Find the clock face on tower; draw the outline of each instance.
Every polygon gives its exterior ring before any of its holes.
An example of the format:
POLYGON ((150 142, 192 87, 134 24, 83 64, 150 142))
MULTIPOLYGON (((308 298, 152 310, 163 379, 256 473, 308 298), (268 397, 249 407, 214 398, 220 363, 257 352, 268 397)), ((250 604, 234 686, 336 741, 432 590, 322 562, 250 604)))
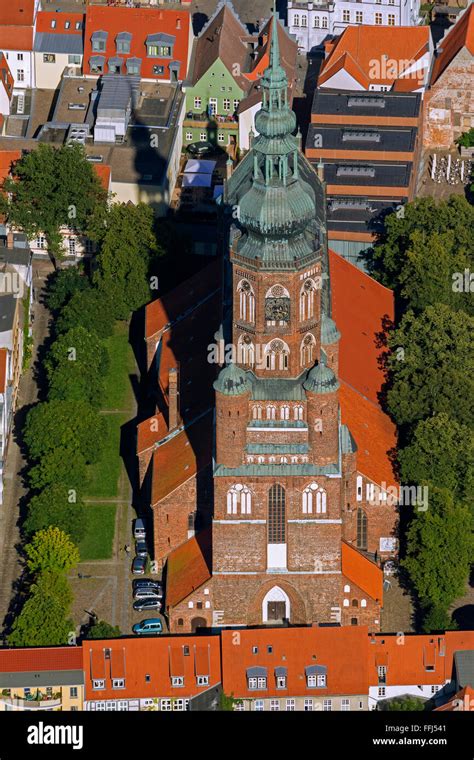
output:
POLYGON ((290 316, 290 299, 286 297, 271 297, 265 299, 265 319, 268 321, 280 321, 289 322, 290 316))

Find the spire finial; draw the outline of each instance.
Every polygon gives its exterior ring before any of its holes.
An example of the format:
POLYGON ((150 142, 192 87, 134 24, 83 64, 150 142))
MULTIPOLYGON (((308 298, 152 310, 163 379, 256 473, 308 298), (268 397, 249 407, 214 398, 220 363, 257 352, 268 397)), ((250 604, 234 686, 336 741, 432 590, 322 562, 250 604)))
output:
POLYGON ((278 15, 275 2, 275 5, 273 11, 273 24, 272 29, 271 50, 270 63, 272 69, 276 70, 280 65, 279 43, 278 36, 278 15))

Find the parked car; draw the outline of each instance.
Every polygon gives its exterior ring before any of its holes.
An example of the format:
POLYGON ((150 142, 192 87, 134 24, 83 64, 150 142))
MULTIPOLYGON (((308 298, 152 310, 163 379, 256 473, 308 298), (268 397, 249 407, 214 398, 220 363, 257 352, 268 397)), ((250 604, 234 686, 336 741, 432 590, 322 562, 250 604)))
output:
POLYGON ((141 635, 158 634, 162 632, 163 628, 161 620, 158 618, 149 618, 149 619, 140 621, 140 622, 132 626, 132 630, 134 634, 141 635))
POLYGON ((163 594, 161 590, 145 588, 139 588, 134 590, 134 599, 162 599, 163 594))
POLYGON ((134 590, 140 588, 155 589, 162 592, 163 588, 163 584, 159 581, 155 581, 151 579, 139 578, 141 579, 134 579, 132 583, 134 590))
POLYGON ((144 540, 146 537, 146 533, 144 520, 140 518, 135 519, 133 535, 135 540, 144 540))
POLYGON ((136 541, 135 548, 136 555, 139 557, 146 557, 148 553, 147 548, 146 542, 142 540, 138 541, 136 541))
POLYGON ((132 566, 132 574, 138 574, 142 575, 145 573, 146 563, 146 557, 136 556, 133 561, 132 566))
POLYGON ((133 609, 137 611, 146 611, 156 609, 160 610, 161 604, 161 600, 157 598, 155 599, 149 598, 151 599, 145 598, 147 599, 137 599, 133 604, 133 609))
POLYGON ((211 154, 215 152, 215 146, 208 141, 203 141, 199 142, 192 143, 187 146, 187 150, 191 155, 199 157, 211 154))

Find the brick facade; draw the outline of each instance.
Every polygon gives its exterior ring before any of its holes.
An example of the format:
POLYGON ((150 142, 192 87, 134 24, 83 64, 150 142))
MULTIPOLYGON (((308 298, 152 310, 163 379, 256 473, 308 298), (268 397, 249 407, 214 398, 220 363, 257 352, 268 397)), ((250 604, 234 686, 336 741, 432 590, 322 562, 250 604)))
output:
POLYGON ((463 133, 474 127, 474 105, 472 92, 474 79, 474 59, 472 54, 464 47, 451 62, 426 93, 424 104, 424 128, 423 143, 426 148, 448 149, 452 147, 456 139, 463 133))

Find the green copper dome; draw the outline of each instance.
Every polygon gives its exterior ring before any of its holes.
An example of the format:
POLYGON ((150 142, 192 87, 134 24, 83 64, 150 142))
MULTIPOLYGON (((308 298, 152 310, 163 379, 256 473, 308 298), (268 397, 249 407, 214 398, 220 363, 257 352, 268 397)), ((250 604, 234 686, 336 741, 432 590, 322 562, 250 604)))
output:
POLYGON ((303 384, 304 389, 312 393, 320 394, 331 393, 335 391, 339 388, 339 383, 333 371, 327 366, 327 365, 320 363, 310 370, 304 383, 303 384))
POLYGON ((213 386, 216 391, 227 396, 234 396, 241 395, 251 390, 251 386, 247 378, 246 372, 233 363, 230 363, 221 370, 213 386))
POLYGON ((321 326, 321 341, 323 345, 331 345, 335 343, 339 340, 341 336, 334 321, 327 315, 323 313, 322 317, 321 326))

